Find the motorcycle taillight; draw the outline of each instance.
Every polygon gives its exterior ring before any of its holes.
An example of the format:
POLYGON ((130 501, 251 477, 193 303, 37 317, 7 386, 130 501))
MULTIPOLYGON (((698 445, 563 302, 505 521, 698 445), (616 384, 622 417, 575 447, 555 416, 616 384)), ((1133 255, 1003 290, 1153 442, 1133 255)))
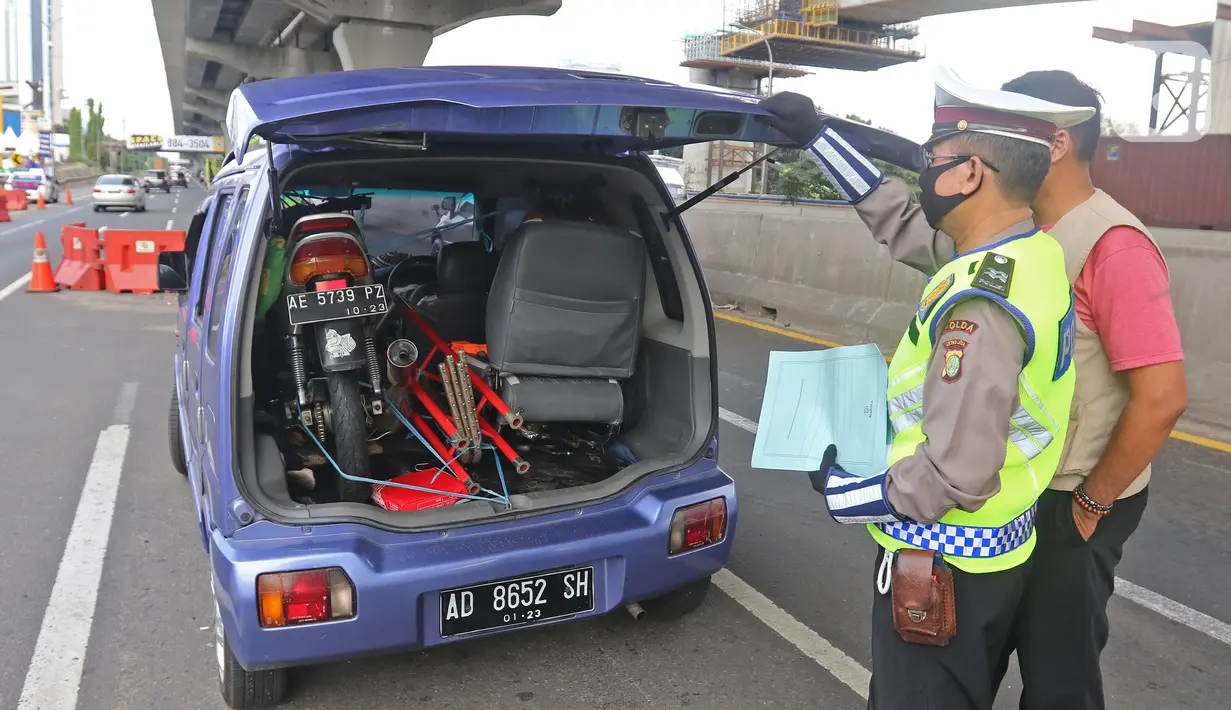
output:
POLYGON ((289 277, 292 284, 302 286, 314 277, 322 275, 348 273, 356 278, 366 277, 369 270, 367 258, 363 250, 357 242, 348 236, 314 238, 299 245, 294 251, 289 269, 289 277))

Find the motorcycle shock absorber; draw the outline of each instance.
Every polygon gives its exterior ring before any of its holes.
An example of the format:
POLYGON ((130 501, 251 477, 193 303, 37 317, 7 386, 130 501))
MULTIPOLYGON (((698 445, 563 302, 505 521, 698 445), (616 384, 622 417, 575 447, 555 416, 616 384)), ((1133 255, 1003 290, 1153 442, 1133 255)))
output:
POLYGON ((292 372, 299 406, 304 409, 309 404, 306 387, 307 380, 305 356, 302 337, 297 328, 290 336, 290 355, 292 372))
POLYGON ((374 397, 379 400, 383 391, 381 384, 382 364, 378 354, 374 337, 369 336, 365 338, 364 344, 367 362, 366 363, 368 374, 372 388, 374 397))

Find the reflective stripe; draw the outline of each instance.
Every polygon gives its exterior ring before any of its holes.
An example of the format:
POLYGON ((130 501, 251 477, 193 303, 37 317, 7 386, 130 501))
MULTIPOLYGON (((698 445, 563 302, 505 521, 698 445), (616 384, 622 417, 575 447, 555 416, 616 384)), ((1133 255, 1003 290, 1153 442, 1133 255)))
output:
POLYGON ((908 370, 888 384, 888 389, 892 389, 903 381, 913 377, 921 372, 925 372, 928 366, 928 362, 925 361, 924 363, 916 366, 908 370))
POLYGON ((891 418, 900 413, 906 410, 915 408, 923 404, 923 400, 924 386, 921 384, 894 397, 888 401, 888 411, 891 418))
POLYGON ((1026 379, 1024 374, 1019 375, 1019 385, 1022 391, 1024 391, 1043 414, 1047 417, 1051 430, 1059 431, 1059 427, 1054 417, 1052 416, 1038 396, 1034 393, 1026 379))
POLYGON ((1008 434, 1009 441, 1019 449, 1029 460, 1038 456, 1054 439, 1053 435, 1025 409, 1020 406, 1011 417, 1011 423, 1008 434))
POLYGON ((896 417, 891 417, 890 422, 894 431, 895 436, 915 425, 921 423, 924 417, 924 409, 920 405, 918 408, 906 411, 896 417))
POLYGON ((992 528, 954 525, 943 523, 924 525, 908 521, 876 525, 886 535, 912 546, 955 557, 988 558, 1005 554, 1019 547, 1028 541, 1033 530, 1037 506, 1032 505, 1030 509, 1002 527, 992 528))
POLYGON ((921 384, 888 400, 888 413, 890 421, 896 435, 922 421, 924 415, 923 404, 923 396, 924 386, 921 384))

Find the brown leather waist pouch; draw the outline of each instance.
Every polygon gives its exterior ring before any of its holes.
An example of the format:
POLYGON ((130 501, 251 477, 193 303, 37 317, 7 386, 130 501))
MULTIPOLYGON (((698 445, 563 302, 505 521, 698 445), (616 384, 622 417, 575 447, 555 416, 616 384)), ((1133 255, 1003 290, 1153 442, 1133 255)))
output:
POLYGON ((947 565, 934 553, 926 550, 902 549, 896 553, 891 584, 891 598, 894 628, 906 642, 930 645, 945 646, 956 633, 956 625, 953 576, 947 565))

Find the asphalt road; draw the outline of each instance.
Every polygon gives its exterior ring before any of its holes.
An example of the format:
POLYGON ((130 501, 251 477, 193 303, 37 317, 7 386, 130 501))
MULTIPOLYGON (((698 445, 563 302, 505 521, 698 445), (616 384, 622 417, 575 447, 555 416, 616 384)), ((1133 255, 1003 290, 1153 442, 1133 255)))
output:
MULTIPOLYGON (((79 683, 77 708, 219 708, 207 561, 194 527, 184 479, 172 470, 166 452, 166 418, 174 324, 173 297, 91 293, 27 294, 20 288, 0 302, 0 402, 4 402, 0 447, 6 454, 0 548, 5 580, 0 592, 0 708, 17 707, 101 431, 125 423, 128 436, 108 538, 92 540, 103 561, 96 586, 87 561, 61 569, 62 587, 81 592, 69 616, 89 639, 78 677, 56 679, 67 687, 79 683)), ((296 670, 289 708, 382 707, 493 708, 859 708, 870 657, 868 634, 873 545, 864 532, 832 524, 802 474, 748 468, 769 349, 814 349, 812 344, 720 320, 721 464, 738 482, 742 513, 731 567, 698 613, 671 625, 637 622, 622 611, 602 618, 386 657, 296 670)), ((1110 708, 1223 708, 1231 691, 1231 605, 1224 592, 1231 580, 1231 455, 1172 440, 1159 458, 1146 519, 1128 547, 1119 575, 1134 586, 1112 601, 1113 635, 1104 663, 1110 708)), ((56 262, 60 224, 81 220, 92 226, 185 228, 202 191, 191 189, 152 198, 147 214, 93 214, 83 189, 76 208, 54 206, 0 226, 0 290, 28 271, 33 231, 43 229, 56 262)), ((997 708, 1013 708, 1018 682, 1011 674, 997 708)))

